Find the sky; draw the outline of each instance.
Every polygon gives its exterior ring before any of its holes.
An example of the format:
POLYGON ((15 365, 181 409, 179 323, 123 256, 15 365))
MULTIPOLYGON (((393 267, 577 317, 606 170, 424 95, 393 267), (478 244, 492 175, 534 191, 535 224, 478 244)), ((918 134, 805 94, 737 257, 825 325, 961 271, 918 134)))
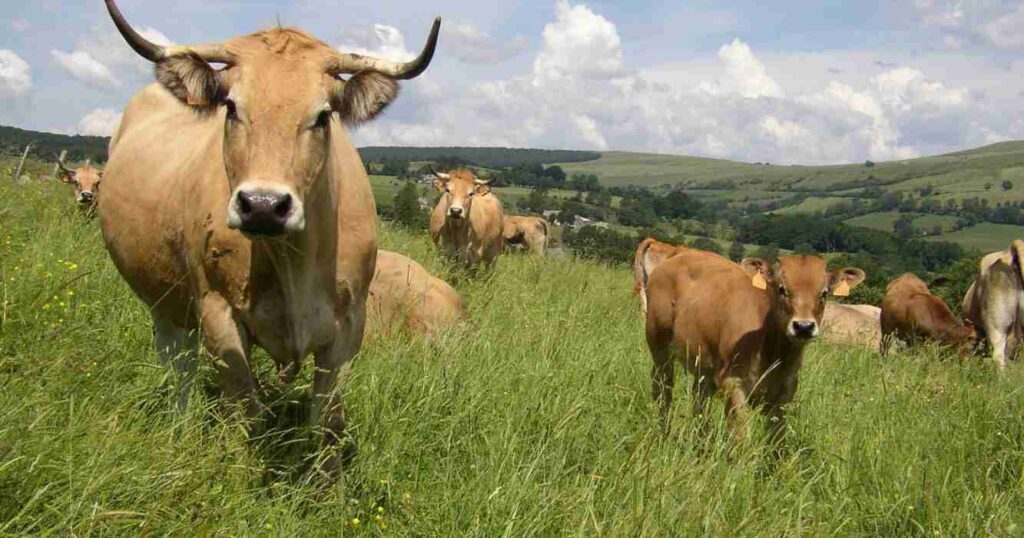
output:
MULTIPOLYGON (((378 119, 353 131, 357 145, 494 146, 637 151, 707 156, 754 162, 818 164, 906 159, 1024 137, 1024 0, 692 1, 620 0, 567 1, 393 0, 177 0, 173 2, 119 0, 120 7, 134 27, 156 43, 209 43, 281 24, 300 27, 337 48, 403 61, 419 52, 434 16, 444 19, 438 51, 427 73, 404 83, 398 100, 378 119)), ((152 80, 152 66, 129 50, 110 21, 101 0, 0 0, 0 124, 54 132, 109 135, 120 120, 120 111, 130 96, 152 80)))

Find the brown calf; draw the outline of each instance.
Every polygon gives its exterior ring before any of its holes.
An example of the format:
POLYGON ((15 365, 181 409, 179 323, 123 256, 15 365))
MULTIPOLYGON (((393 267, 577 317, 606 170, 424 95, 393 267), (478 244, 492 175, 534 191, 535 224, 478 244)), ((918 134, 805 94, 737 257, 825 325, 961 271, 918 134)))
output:
POLYGON ((718 389, 726 399, 726 417, 735 439, 744 438, 747 405, 762 406, 773 419, 773 435, 778 439, 785 431, 783 406, 794 398, 804 347, 818 336, 827 295, 844 296, 865 279, 864 271, 856 268, 845 268, 829 273, 823 258, 805 255, 784 256, 773 266, 760 259, 745 259, 740 266, 716 254, 694 249, 684 249, 660 266, 651 276, 648 287, 649 304, 646 323, 646 337, 652 357, 652 397, 660 406, 663 423, 667 425, 672 398, 675 360, 682 360, 694 377, 695 414, 701 417, 707 399, 718 389))
POLYGON ((944 300, 931 294, 927 284, 911 273, 905 273, 888 284, 881 306, 881 315, 880 320, 882 333, 881 354, 886 355, 894 338, 898 338, 913 346, 923 341, 935 341, 942 345, 957 347, 962 357, 971 354, 976 339, 975 330, 956 318, 944 300))
POLYGON ((57 174, 60 181, 74 185, 76 201, 83 212, 91 215, 96 205, 100 187, 103 177, 103 171, 91 165, 91 161, 87 161, 84 165, 73 169, 69 168, 62 160, 58 160, 58 167, 57 174))

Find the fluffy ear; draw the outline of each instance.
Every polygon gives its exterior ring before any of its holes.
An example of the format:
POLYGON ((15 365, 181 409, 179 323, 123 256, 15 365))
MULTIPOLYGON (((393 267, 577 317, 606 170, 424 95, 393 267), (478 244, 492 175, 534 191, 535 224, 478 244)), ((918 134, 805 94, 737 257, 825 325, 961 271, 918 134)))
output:
POLYGON ((491 192, 491 188, 489 184, 477 184, 474 188, 474 193, 478 195, 485 195, 491 192))
POLYGON ((830 277, 830 288, 834 296, 843 297, 848 296, 851 290, 857 287, 866 279, 866 275, 864 271, 858 268, 850 267, 835 270, 830 277))
POLYGON ((216 70, 196 54, 170 56, 155 65, 156 78, 163 86, 186 105, 205 108, 217 106, 227 94, 227 85, 222 71, 216 70))
POLYGON ((441 193, 445 192, 446 188, 446 184, 443 180, 439 178, 435 178, 433 181, 433 185, 436 190, 441 193))
POLYGON ((768 288, 768 282, 772 277, 772 270, 769 263, 759 258, 745 258, 739 263, 742 268, 751 278, 751 282, 754 287, 764 290, 768 288))
POLYGON ((339 114, 341 120, 347 125, 355 126, 373 119, 380 113, 397 97, 399 90, 398 84, 395 80, 376 72, 364 72, 354 75, 342 83, 333 100, 332 106, 339 114))
POLYGON ((71 184, 75 183, 75 172, 61 169, 58 172, 58 179, 62 182, 71 184))

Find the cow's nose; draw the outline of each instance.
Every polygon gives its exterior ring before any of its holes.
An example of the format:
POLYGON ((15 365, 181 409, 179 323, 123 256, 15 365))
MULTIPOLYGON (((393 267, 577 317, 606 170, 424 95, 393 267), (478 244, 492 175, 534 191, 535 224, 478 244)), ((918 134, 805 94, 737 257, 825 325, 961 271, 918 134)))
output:
POLYGON ((792 327, 794 335, 800 338, 810 338, 814 336, 817 325, 815 321, 792 321, 792 327))
POLYGON ((84 191, 82 192, 81 193, 81 197, 83 201, 89 201, 93 200, 94 196, 94 193, 88 191, 84 191))
POLYGON ((451 207, 449 210, 450 217, 451 216, 455 218, 461 218, 463 213, 463 208, 459 207, 451 207))
POLYGON ((262 235, 278 235, 284 232, 293 206, 291 194, 257 190, 248 191, 239 190, 236 199, 236 208, 240 222, 239 229, 247 233, 262 235))

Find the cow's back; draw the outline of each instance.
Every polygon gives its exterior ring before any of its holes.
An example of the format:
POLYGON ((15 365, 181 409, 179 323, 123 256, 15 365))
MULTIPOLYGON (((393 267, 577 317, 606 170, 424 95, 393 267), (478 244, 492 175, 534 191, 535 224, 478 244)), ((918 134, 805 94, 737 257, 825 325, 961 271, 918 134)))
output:
POLYGON ((840 345, 862 345, 877 349, 881 338, 881 328, 880 323, 881 309, 871 305, 849 305, 826 302, 822 323, 824 340, 830 343, 840 345))
MULTIPOLYGON (((736 353, 757 348, 763 332, 763 324, 769 310, 767 294, 753 287, 749 277, 740 266, 718 255, 694 249, 683 249, 658 266, 649 276, 647 326, 648 338, 662 339, 671 334, 673 347, 686 359, 701 357, 702 361, 713 360, 731 361, 736 353)), ((686 360, 688 368, 693 368, 693 360, 686 360)))
POLYGON ((370 327, 374 333, 387 333, 397 328, 398 323, 417 331, 427 333, 437 332, 447 325, 463 317, 465 313, 461 297, 449 284, 435 277, 420 264, 402 255, 390 251, 378 250, 376 268, 370 288, 367 310, 370 327))

